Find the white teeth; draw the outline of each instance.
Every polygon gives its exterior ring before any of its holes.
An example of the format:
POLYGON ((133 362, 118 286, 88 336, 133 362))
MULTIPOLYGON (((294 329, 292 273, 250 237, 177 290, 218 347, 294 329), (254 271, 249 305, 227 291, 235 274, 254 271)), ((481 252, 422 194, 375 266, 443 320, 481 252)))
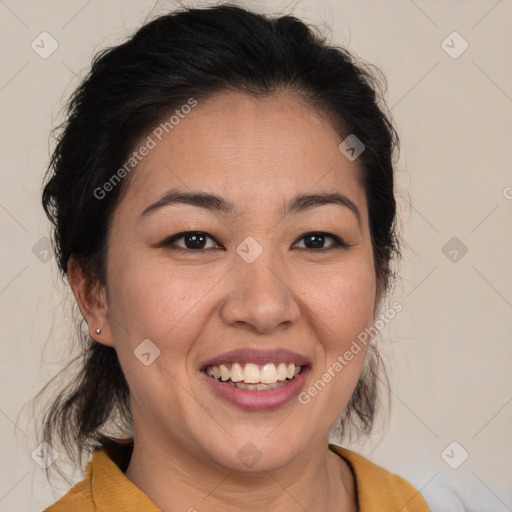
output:
POLYGON ((261 374, 259 369, 256 364, 251 363, 247 363, 245 366, 243 373, 243 379, 245 383, 256 383, 260 382, 261 376, 261 374))
POLYGON ((237 363, 234 363, 231 368, 231 381, 235 383, 243 380, 243 371, 241 365, 237 363))
POLYGON ((231 383, 232 386, 242 389, 249 390, 265 390, 274 389, 283 385, 285 385, 285 382, 278 382, 271 384, 246 384, 242 382, 237 382, 239 383, 231 383))
POLYGON ((219 367, 221 380, 224 381, 226 381, 230 379, 230 373, 226 366, 223 364, 222 363, 219 367))
POLYGON ((296 376, 300 374, 302 367, 293 363, 268 363, 260 367, 253 363, 246 363, 244 368, 240 363, 234 362, 229 369, 227 364, 209 366, 205 368, 205 372, 210 376, 227 383, 243 389, 271 389, 282 384, 287 380, 293 380, 296 376))
POLYGON ((285 364, 284 363, 280 363, 278 366, 276 371, 277 375, 277 379, 278 381, 282 381, 286 380, 287 376, 287 368, 285 364))
POLYGON ((269 364, 264 365, 260 373, 261 373, 260 382, 264 384, 271 384, 276 382, 277 380, 277 374, 276 369, 274 364, 271 363, 269 364))

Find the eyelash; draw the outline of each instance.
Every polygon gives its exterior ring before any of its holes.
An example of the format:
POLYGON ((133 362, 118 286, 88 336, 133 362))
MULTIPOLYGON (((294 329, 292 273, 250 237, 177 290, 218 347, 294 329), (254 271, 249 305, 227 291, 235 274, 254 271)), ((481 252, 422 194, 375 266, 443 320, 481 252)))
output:
MULTIPOLYGON (((165 247, 172 250, 176 250, 182 252, 191 252, 204 253, 216 248, 216 247, 205 249, 192 249, 180 247, 173 245, 177 240, 181 239, 190 234, 202 235, 218 243, 213 237, 202 231, 189 231, 185 232, 182 232, 167 238, 158 246, 165 247)), ((344 243, 344 240, 337 236, 330 233, 315 231, 306 233, 299 238, 298 241, 311 235, 323 235, 334 240, 335 244, 329 248, 320 249, 300 248, 309 252, 324 253, 336 249, 345 249, 351 247, 351 244, 344 243)))

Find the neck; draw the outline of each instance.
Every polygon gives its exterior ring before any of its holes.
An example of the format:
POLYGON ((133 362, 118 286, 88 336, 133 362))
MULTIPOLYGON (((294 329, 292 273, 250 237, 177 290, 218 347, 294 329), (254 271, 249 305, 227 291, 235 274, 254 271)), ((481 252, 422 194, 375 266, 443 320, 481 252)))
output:
POLYGON ((301 453, 298 459, 287 465, 271 471, 251 472, 234 472, 213 462, 209 464, 199 460, 181 445, 164 445, 151 438, 138 436, 129 465, 124 474, 164 512, 201 510, 231 512, 242 510, 250 512, 268 509, 277 512, 288 512, 305 509, 309 512, 341 511, 356 512, 356 500, 355 483, 351 470, 343 459, 329 450, 327 445, 301 453))

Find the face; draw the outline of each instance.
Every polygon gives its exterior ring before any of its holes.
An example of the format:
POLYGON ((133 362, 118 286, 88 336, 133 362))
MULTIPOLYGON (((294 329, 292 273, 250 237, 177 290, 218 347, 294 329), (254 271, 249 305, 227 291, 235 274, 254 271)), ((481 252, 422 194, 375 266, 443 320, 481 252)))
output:
POLYGON ((325 444, 332 425, 345 408, 360 375, 366 351, 364 347, 339 370, 333 370, 333 364, 348 351, 354 339, 373 322, 376 287, 365 194, 359 182, 357 160, 350 161, 339 151, 340 135, 308 105, 283 93, 260 100, 230 91, 201 102, 161 140, 150 133, 156 144, 137 166, 112 217, 108 243, 106 297, 109 324, 101 341, 115 347, 129 386, 135 436, 153 440, 163 450, 182 451, 205 463, 246 471, 278 468, 325 444), (185 193, 204 193, 218 196, 232 208, 215 208, 221 201, 203 201, 202 206, 162 199, 170 191, 185 193), (339 194, 339 202, 299 201, 287 210, 296 195, 339 194), (242 377, 242 384, 269 379, 262 389, 242 389, 232 381, 242 377), (314 392, 307 392, 326 372, 332 377, 314 392), (292 364, 303 366, 299 375, 290 380, 287 372, 296 373, 292 364), (246 462, 252 457, 260 460, 253 467, 246 462))

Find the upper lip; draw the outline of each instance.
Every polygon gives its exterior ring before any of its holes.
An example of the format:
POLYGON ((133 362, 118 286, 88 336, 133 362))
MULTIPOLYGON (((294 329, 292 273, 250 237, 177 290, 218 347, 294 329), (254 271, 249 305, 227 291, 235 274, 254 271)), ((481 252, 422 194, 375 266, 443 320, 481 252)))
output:
POLYGON ((310 361, 306 356, 284 349, 261 350, 257 349, 246 348, 233 350, 218 355, 201 363, 201 371, 207 367, 227 363, 240 363, 249 362, 260 365, 278 362, 287 363, 293 363, 300 366, 311 365, 310 361))

